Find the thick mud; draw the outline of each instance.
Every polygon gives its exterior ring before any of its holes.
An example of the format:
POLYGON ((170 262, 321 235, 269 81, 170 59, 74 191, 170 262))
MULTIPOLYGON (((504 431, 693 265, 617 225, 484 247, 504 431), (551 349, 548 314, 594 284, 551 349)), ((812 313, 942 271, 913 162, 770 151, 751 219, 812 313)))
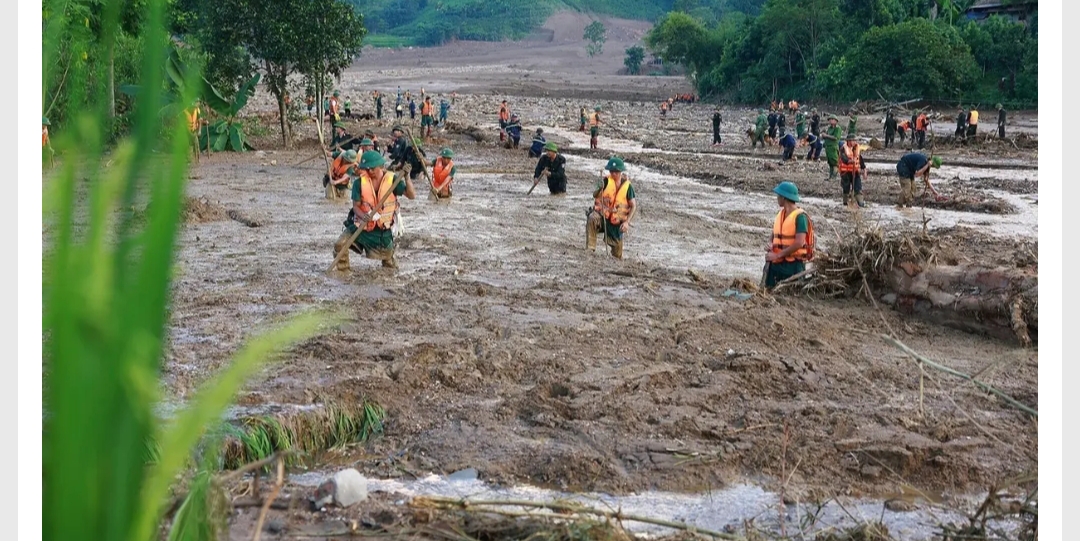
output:
MULTIPOLYGON (((577 109, 594 102, 541 94, 459 94, 450 120, 492 135, 486 141, 439 130, 426 150, 453 146, 459 171, 451 204, 434 204, 420 185, 418 199, 404 202, 395 271, 352 254, 352 271, 326 273, 348 203, 323 199, 321 159, 295 167, 318 147, 311 122, 299 123, 295 148, 281 151, 277 134, 253 138, 259 153, 217 153, 194 166, 187 194, 192 200, 180 242, 166 374, 169 393, 179 402, 224 364, 243 341, 283 317, 317 305, 345 309, 355 320, 338 330, 302 344, 246 387, 239 403, 250 412, 369 397, 387 408, 385 434, 322 465, 351 465, 378 479, 476 468, 487 483, 613 494, 647 491, 698 493, 745 483, 820 503, 836 495, 887 498, 903 486, 934 494, 973 494, 1008 476, 1037 469, 1037 422, 969 384, 935 372, 922 381, 915 362, 875 336, 896 328, 901 340, 928 358, 981 379, 1026 404, 1037 405, 1038 351, 877 310, 864 298, 813 299, 733 295, 732 284, 759 282, 777 200, 770 190, 783 178, 797 181, 824 250, 853 232, 856 223, 893 228, 926 228, 953 248, 943 258, 992 266, 1037 266, 1038 177, 1033 150, 998 145, 990 157, 969 146, 940 151, 948 166, 934 173, 934 184, 953 204, 924 200, 921 208, 896 210, 895 150, 867 151, 873 167, 864 188, 869 208, 845 208, 823 162, 776 165, 778 149, 751 151, 738 134, 755 111, 724 108, 724 145, 711 147, 707 125, 712 106, 679 104, 662 123, 649 95, 670 95, 674 78, 646 78, 623 89, 641 96, 601 101, 611 125, 601 130, 600 151, 587 151, 587 135, 577 130, 577 109), (584 224, 593 186, 609 154, 625 156, 641 209, 618 262, 602 246, 586 252, 584 224), (524 152, 536 126, 568 151, 568 195, 551 197, 543 183, 528 197, 534 163, 524 152), (495 111, 506 96, 526 126, 520 151, 498 147, 495 111)), ((469 68, 467 58, 457 65, 396 63, 386 74, 360 64, 345 74, 345 92, 393 91, 395 78, 409 79, 415 93, 426 78, 444 78, 441 93, 467 75, 479 93, 507 84, 505 69, 485 62, 469 68)), ((384 142, 395 120, 348 121, 352 134, 371 127, 384 142)), ((530 80, 555 80, 572 68, 541 66, 530 80)), ((252 113, 271 116, 270 99, 260 91, 252 113)), ((605 82, 574 86, 592 101, 605 82)), ((879 128, 860 119, 860 132, 866 140, 879 128)))

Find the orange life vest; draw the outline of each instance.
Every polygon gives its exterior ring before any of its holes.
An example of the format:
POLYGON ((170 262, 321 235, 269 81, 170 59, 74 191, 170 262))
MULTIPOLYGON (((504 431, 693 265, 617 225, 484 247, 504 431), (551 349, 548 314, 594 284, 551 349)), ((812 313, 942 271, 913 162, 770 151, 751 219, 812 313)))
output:
POLYGON ((508 121, 510 116, 509 108, 505 106, 501 106, 499 112, 499 116, 500 120, 508 121))
POLYGON ((597 127, 599 124, 599 114, 595 112, 589 114, 589 123, 590 127, 597 127))
POLYGON ((627 196, 630 185, 628 177, 624 174, 618 187, 608 174, 604 175, 605 186, 600 195, 594 202, 594 209, 599 212, 613 225, 620 225, 625 222, 629 215, 630 206, 627 196))
POLYGON ((329 112, 333 115, 337 115, 339 107, 339 101, 335 98, 331 97, 329 101, 329 112))
POLYGON ((840 147, 841 153, 841 158, 838 164, 840 174, 841 173, 856 173, 860 168, 860 150, 858 145, 853 146, 845 144, 840 147), (849 159, 845 162, 845 157, 849 159))
POLYGON ((794 110, 798 108, 798 102, 794 101, 796 100, 791 100, 789 103, 789 109, 794 110))
POLYGON ((979 114, 977 110, 971 110, 969 115, 968 124, 971 125, 978 125, 978 118, 979 114))
POLYGON ((335 158, 331 166, 332 180, 341 178, 347 175, 349 170, 354 164, 346 160, 343 154, 335 158))
POLYGON ((927 118, 925 114, 920 114, 916 119, 916 131, 925 131, 927 126, 927 118))
POLYGON ((370 213, 372 209, 376 209, 378 217, 374 217, 365 224, 363 231, 371 231, 375 229, 389 230, 393 227, 395 213, 398 207, 397 198, 393 193, 387 194, 395 183, 393 173, 385 170, 381 185, 376 195, 372 180, 368 177, 366 172, 362 173, 356 182, 360 182, 361 208, 362 213, 370 213), (386 199, 381 208, 376 208, 378 201, 386 194, 386 199))
POLYGON ((421 108, 421 112, 422 116, 431 116, 433 111, 433 107, 431 103, 427 101, 423 101, 421 108))
POLYGON ((898 128, 902 130, 907 130, 910 126, 910 121, 906 120, 904 120, 898 124, 898 128))
MULTIPOLYGON (((797 208, 785 216, 786 209, 781 209, 777 214, 774 222, 771 251, 778 254, 793 244, 796 238, 796 221, 798 216, 805 213, 803 209, 797 208)), ((804 245, 787 256, 784 261, 788 262, 801 261, 810 261, 813 257, 813 249, 815 241, 812 222, 807 214, 807 222, 808 228, 804 245)))
POLYGON ((433 183, 436 188, 442 187, 438 192, 441 197, 450 196, 450 183, 448 180, 453 169, 454 165, 452 160, 440 160, 436 161, 433 171, 433 183))

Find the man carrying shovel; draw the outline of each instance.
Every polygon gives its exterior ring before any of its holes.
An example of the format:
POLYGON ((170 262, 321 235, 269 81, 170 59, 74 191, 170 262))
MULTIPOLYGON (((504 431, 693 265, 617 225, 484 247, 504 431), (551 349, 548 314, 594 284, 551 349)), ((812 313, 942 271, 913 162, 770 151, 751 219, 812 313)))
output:
POLYGON ((361 156, 358 166, 360 173, 353 185, 351 197, 353 205, 344 224, 345 228, 335 243, 334 250, 335 256, 341 256, 337 259, 336 270, 349 271, 348 249, 372 259, 379 259, 385 268, 396 268, 392 230, 400 196, 415 199, 416 193, 412 182, 406 178, 404 182, 396 181, 394 173, 385 169, 385 158, 377 152, 367 151, 361 156), (358 224, 356 220, 368 217, 365 223, 358 224))
POLYGON ((597 233, 604 232, 605 242, 611 249, 611 255, 617 259, 622 259, 623 247, 623 234, 629 230, 629 224, 634 217, 637 209, 634 191, 627 176, 623 174, 626 168, 622 158, 612 157, 605 167, 606 172, 594 191, 594 207, 587 212, 586 230, 587 234, 587 250, 595 250, 597 233))
POLYGON ((324 175, 323 184, 327 191, 327 198, 344 197, 349 185, 350 177, 353 176, 351 172, 357 162, 358 156, 356 150, 348 150, 343 152, 335 158, 327 175, 324 175), (337 192, 331 194, 330 189, 331 185, 337 192))

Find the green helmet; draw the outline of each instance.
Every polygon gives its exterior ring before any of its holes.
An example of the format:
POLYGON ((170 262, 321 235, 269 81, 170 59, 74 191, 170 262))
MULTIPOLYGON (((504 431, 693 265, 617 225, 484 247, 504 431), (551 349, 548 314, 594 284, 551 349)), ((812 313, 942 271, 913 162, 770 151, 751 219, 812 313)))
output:
POLYGON ((346 161, 355 163, 357 160, 357 152, 354 150, 346 150, 343 155, 346 161))
POLYGON ((339 121, 332 124, 333 128, 340 128, 344 129, 345 127, 344 123, 343 123, 339 121))
POLYGON ((454 154, 451 148, 443 148, 440 153, 440 156, 444 158, 453 158, 454 154))
POLYGON ((800 198, 797 186, 793 182, 784 180, 773 190, 777 195, 793 202, 799 202, 800 198))
POLYGON ((543 147, 545 151, 551 151, 558 152, 558 148, 556 143, 552 142, 547 142, 543 147))
POLYGON ((51 124, 47 117, 43 116, 42 119, 42 124, 46 126, 50 126, 51 124))
POLYGON ((936 168, 940 167, 942 163, 942 159, 938 156, 934 156, 931 161, 931 163, 932 167, 936 168))
POLYGON ((363 170, 368 170, 385 165, 385 158, 379 153, 373 150, 370 150, 363 153, 360 159, 358 167, 363 170))
POLYGON ((614 156, 606 163, 605 169, 609 171, 613 171, 624 172, 626 169, 624 161, 620 157, 614 156))
POLYGON ((400 125, 396 125, 392 127, 392 132, 396 131, 397 132, 402 132, 404 131, 402 127, 400 125))
POLYGON ((834 114, 830 114, 828 118, 828 120, 832 121, 833 120, 837 120, 838 122, 838 117, 834 114))
POLYGON ((336 90, 333 92, 333 96, 335 97, 339 97, 340 96, 340 92, 336 90))
POLYGON ((601 106, 595 106, 593 110, 598 112, 602 110, 601 106))
POLYGON ((1001 103, 997 103, 999 104, 996 104, 995 108, 999 110, 1003 108, 1002 104, 1001 103))
POLYGON ((362 147, 366 146, 373 147, 374 145, 373 141, 369 138, 365 137, 360 142, 360 146, 362 147))
POLYGON ((856 141, 856 137, 854 134, 850 133, 846 136, 845 140, 848 141, 856 141))
POLYGON ((763 108, 759 108, 758 113, 761 114, 765 114, 765 109, 763 108))

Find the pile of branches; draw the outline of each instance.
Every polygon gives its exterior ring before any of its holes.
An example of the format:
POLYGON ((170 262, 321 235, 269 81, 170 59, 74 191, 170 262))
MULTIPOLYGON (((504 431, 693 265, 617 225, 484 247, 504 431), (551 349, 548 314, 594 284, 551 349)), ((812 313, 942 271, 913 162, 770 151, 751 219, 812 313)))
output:
POLYGON ((938 261, 939 242, 924 229, 920 232, 896 232, 888 234, 878 226, 861 231, 857 229, 855 235, 845 240, 838 237, 839 241, 828 252, 816 250, 813 267, 778 285, 773 292, 784 290, 828 297, 863 293, 868 287, 882 284, 895 267, 905 262, 913 262, 923 265, 932 265, 938 261))

